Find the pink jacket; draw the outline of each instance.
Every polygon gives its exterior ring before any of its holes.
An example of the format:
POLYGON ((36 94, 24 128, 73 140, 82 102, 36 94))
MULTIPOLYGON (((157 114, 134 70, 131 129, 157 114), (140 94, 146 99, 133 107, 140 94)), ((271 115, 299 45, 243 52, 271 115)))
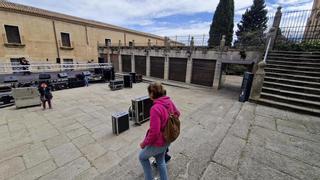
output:
POLYGON ((171 100, 168 96, 164 96, 159 98, 155 100, 154 101, 153 105, 150 111, 150 127, 143 142, 144 147, 145 146, 152 146, 161 147, 165 145, 166 143, 163 134, 164 129, 167 123, 169 116, 169 112, 173 113, 178 116, 180 116, 180 113, 171 100))

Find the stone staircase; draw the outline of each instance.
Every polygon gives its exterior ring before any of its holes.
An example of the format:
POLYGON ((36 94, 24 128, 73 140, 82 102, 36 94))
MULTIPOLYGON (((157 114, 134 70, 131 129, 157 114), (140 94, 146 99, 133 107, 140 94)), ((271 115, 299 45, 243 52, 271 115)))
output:
POLYGON ((320 115, 320 53, 297 52, 277 51, 273 51, 268 54, 267 63, 265 70, 266 74, 259 103, 279 108, 282 108, 295 111, 295 112, 306 113, 316 115, 320 115))

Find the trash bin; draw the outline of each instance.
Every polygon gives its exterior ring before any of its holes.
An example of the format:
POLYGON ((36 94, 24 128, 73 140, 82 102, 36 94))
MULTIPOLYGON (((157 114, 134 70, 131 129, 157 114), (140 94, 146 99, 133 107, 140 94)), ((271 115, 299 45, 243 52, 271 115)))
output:
POLYGON ((249 72, 245 72, 241 88, 241 91, 239 99, 240 102, 245 102, 249 100, 253 79, 253 75, 254 77, 253 73, 249 72))

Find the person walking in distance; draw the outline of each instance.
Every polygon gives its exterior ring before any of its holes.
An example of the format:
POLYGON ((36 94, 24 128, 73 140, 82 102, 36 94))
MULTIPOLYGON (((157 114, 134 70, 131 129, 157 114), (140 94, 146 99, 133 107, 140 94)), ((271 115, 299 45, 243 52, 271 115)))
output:
POLYGON ((42 101, 43 109, 44 111, 46 108, 46 102, 48 102, 49 108, 50 109, 52 109, 52 106, 51 101, 53 97, 50 89, 47 84, 48 83, 41 83, 39 90, 41 101, 42 101))
POLYGON ((168 178, 167 169, 165 161, 165 154, 170 144, 166 143, 164 136, 164 130, 167 124, 169 118, 169 114, 172 113, 179 118, 180 113, 174 104, 171 100, 170 97, 166 96, 166 92, 164 88, 161 83, 157 82, 149 85, 148 90, 149 96, 153 101, 153 105, 150 111, 150 126, 142 143, 140 143, 141 150, 139 155, 139 159, 141 164, 143 168, 145 180, 152 180, 153 178, 152 171, 150 163, 149 158, 154 157, 156 160, 161 180, 167 180, 168 178))

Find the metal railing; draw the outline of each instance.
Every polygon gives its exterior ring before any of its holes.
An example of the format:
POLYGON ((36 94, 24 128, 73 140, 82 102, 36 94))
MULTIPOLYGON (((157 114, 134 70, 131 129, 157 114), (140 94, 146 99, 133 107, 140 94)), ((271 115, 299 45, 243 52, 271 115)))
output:
POLYGON ((319 44, 320 40, 320 9, 314 9, 312 10, 290 11, 282 13, 281 20, 280 24, 278 28, 278 32, 275 40, 275 44, 274 49, 292 50, 299 50, 299 48, 304 48, 304 46, 310 46, 310 49, 315 42, 319 44))
POLYGON ((67 64, 69 63, 61 64, 56 64, 44 63, 25 65, 15 65, 8 63, 1 63, 0 66, 0 74, 22 73, 26 73, 31 72, 31 73, 48 72, 53 72, 77 70, 88 70, 98 68, 108 68, 112 67, 112 63, 79 63, 67 64))

